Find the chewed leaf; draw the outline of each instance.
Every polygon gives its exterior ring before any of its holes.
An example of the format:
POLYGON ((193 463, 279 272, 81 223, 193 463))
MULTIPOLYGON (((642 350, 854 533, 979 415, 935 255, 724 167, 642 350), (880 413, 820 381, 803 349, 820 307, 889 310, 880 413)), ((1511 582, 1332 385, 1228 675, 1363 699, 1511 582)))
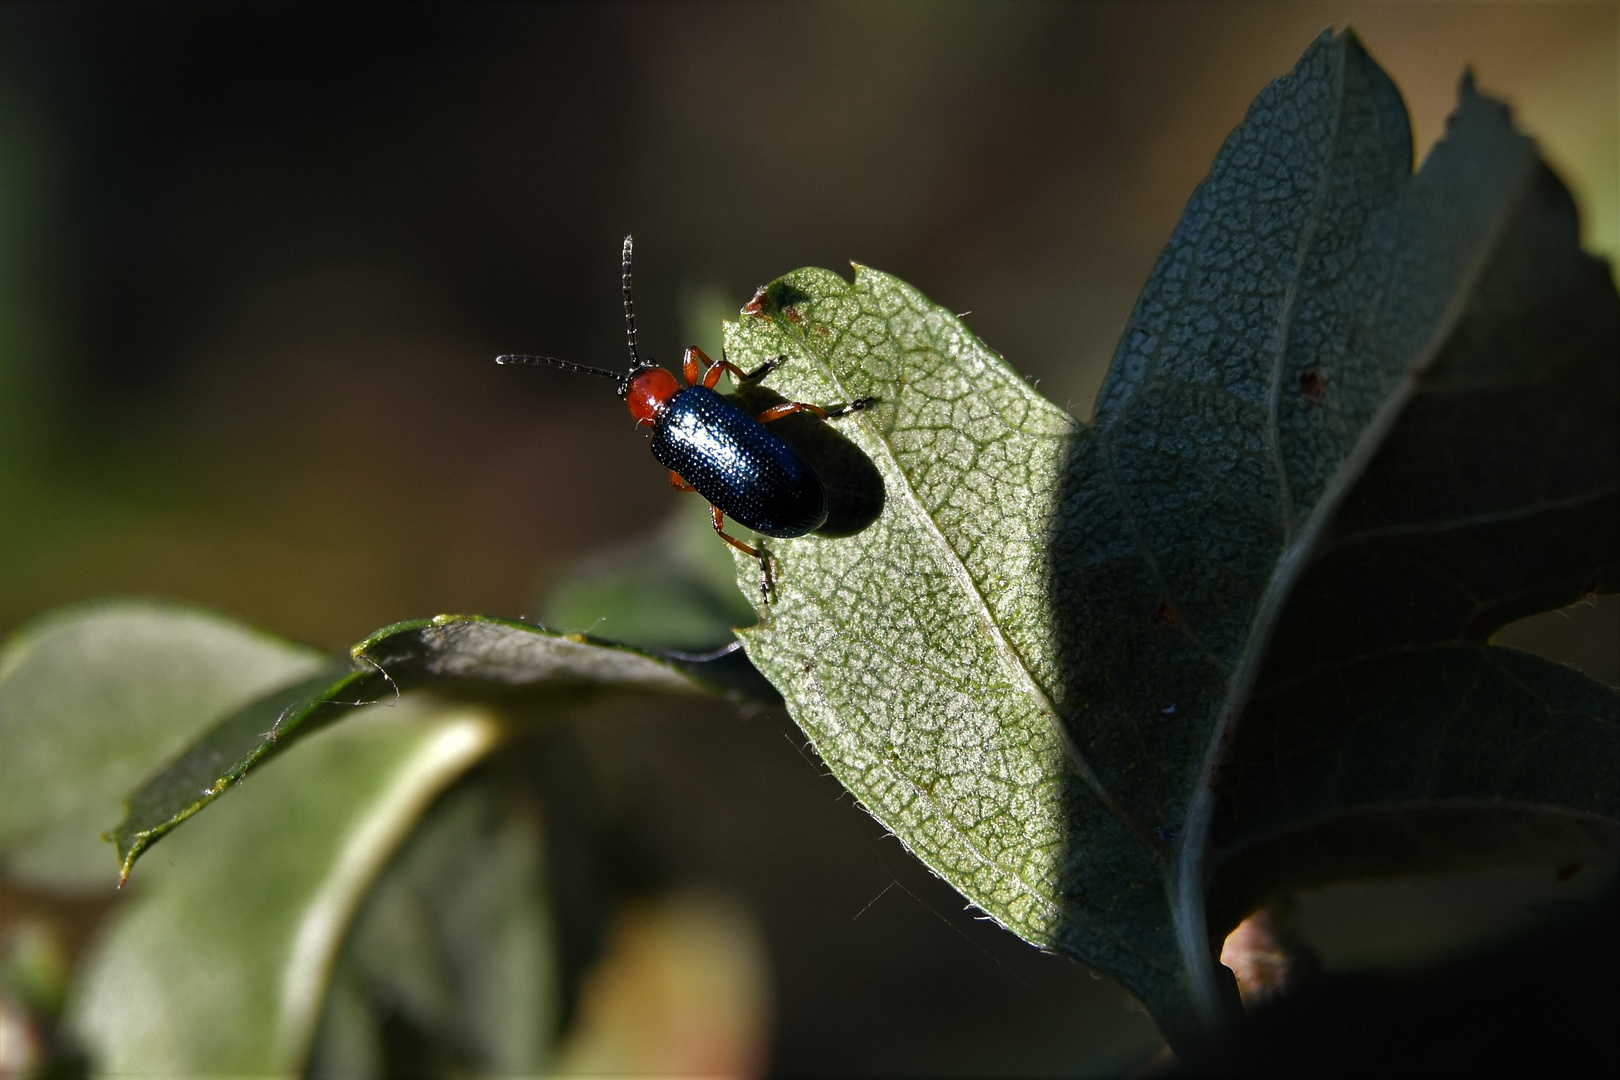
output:
MULTIPOLYGON (((1368 644, 1482 643, 1505 620, 1617 584, 1615 290, 1602 266, 1580 254, 1569 199, 1498 106, 1465 87, 1449 135, 1414 177, 1406 110, 1389 80, 1348 32, 1323 37, 1253 104, 1190 202, 1127 326, 1090 427, 1046 403, 951 315, 896 279, 858 267, 852 284, 823 270, 800 270, 771 285, 728 335, 728 352, 745 367, 786 353, 772 386, 799 401, 878 400, 839 427, 880 469, 887 502, 875 523, 851 536, 774 541, 778 594, 743 641, 835 773, 915 853, 1005 927, 1113 974, 1148 1005, 1172 1041, 1196 1040, 1227 1008, 1204 904, 1211 874, 1255 839, 1244 808, 1265 806, 1267 837, 1326 806, 1387 820, 1387 797, 1429 799, 1422 786, 1365 784, 1366 803, 1304 785, 1279 793, 1279 740, 1310 762, 1335 751, 1318 723, 1354 723, 1366 701, 1322 718, 1282 695, 1293 679, 1327 679, 1368 644), (1370 534, 1342 542, 1338 524, 1365 517, 1370 534), (1218 817, 1219 798, 1241 780, 1245 798, 1218 817), (1506 562, 1516 567, 1495 590, 1477 588, 1506 562), (1424 574, 1392 573, 1410 552, 1424 574), (1459 621, 1457 596, 1476 601, 1459 621)), ((1589 845, 1612 833, 1613 800, 1546 782, 1556 765, 1596 753, 1583 772, 1614 788, 1620 747, 1588 733, 1615 729, 1620 698, 1601 687, 1559 686, 1590 723, 1567 722, 1560 709, 1510 708, 1519 734, 1539 747, 1533 764, 1447 772, 1446 800, 1494 803, 1533 789, 1564 817, 1610 816, 1610 826, 1564 830, 1589 845)), ((1435 678, 1437 661, 1355 689, 1367 698, 1425 703, 1425 723, 1467 707, 1477 681, 1435 678)), ((1445 739, 1392 739, 1378 768, 1418 776, 1445 739)), ((1524 845, 1481 819, 1476 856, 1518 859, 1524 845)), ((1289 887, 1289 870, 1272 862, 1268 887, 1289 887)), ((738 573, 751 587, 757 567, 739 559, 738 573)))
POLYGON ((528 624, 484 616, 443 616, 388 626, 354 647, 351 660, 335 661, 312 677, 255 701, 220 722, 131 797, 126 819, 112 832, 124 878, 144 850, 256 768, 304 736, 352 712, 356 706, 396 700, 402 692, 423 689, 480 697, 608 691, 699 693, 708 687, 708 664, 662 660, 635 650, 574 635, 557 634, 528 624))

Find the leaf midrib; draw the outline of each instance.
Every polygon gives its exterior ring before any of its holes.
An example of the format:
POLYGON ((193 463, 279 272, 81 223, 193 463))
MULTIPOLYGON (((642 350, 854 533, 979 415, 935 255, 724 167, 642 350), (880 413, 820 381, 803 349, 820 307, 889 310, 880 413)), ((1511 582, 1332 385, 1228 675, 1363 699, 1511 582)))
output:
MULTIPOLYGON (((860 413, 852 418, 877 442, 896 476, 900 477, 903 496, 921 520, 942 557, 942 562, 975 605, 981 625, 985 628, 1007 671, 1039 708, 1064 751, 1069 766, 1094 794, 1148 849, 1162 860, 1169 860, 1170 849, 1105 787, 1076 745, 1056 709, 1020 653, 1003 634, 980 587, 917 494, 888 437, 878 429, 872 418, 860 413)), ((816 357, 825 376, 831 382, 839 399, 848 400, 849 392, 834 369, 800 327, 794 330, 809 354, 816 357)), ((842 326, 828 343, 829 350, 837 350, 847 332, 842 326)), ((853 293, 860 287, 858 279, 846 287, 853 293)), ((885 327, 892 330, 892 318, 884 315, 885 327)), ((1006 424, 1010 431, 1020 431, 1015 425, 1006 424)))
MULTIPOLYGON (((1189 808, 1181 856, 1175 874, 1177 892, 1175 919, 1184 957, 1191 968, 1201 1005, 1213 1020, 1219 1005, 1216 999, 1205 909, 1209 862, 1208 840, 1214 805, 1214 780, 1223 762, 1223 748, 1230 745, 1232 731, 1246 709, 1278 619, 1306 561, 1346 495, 1366 469, 1417 389, 1418 378, 1427 370, 1450 337, 1531 180, 1532 171, 1524 168, 1522 159, 1504 197, 1423 348, 1391 390, 1330 479, 1292 543, 1285 546, 1257 605, 1249 634, 1212 730, 1189 808), (1201 968, 1208 968, 1208 978, 1199 978, 1201 968)), ((1404 183, 1400 198, 1405 199, 1422 174, 1415 171, 1404 183)))

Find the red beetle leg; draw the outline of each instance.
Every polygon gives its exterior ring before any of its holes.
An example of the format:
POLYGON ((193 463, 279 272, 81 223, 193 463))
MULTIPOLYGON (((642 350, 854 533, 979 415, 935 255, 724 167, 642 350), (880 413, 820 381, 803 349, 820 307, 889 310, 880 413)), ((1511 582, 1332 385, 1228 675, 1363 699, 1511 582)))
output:
POLYGON ((774 591, 775 579, 770 553, 766 551, 762 545, 757 548, 744 543, 728 535, 723 528, 724 515, 720 508, 711 504, 711 515, 715 531, 725 542, 759 562, 762 571, 761 590, 762 595, 766 600, 770 600, 774 591))
POLYGON ((724 513, 719 507, 711 505, 711 515, 714 529, 724 541, 751 557, 760 558, 759 550, 732 537, 725 532, 723 528, 724 513))
POLYGON ((697 386, 704 375, 704 370, 713 363, 699 347, 691 346, 685 350, 683 358, 683 371, 686 382, 689 386, 697 386))
POLYGON ((762 423, 768 423, 781 418, 801 412, 809 412, 821 418, 826 418, 828 414, 827 410, 815 405, 799 402, 786 402, 768 408, 757 417, 758 421, 762 423))

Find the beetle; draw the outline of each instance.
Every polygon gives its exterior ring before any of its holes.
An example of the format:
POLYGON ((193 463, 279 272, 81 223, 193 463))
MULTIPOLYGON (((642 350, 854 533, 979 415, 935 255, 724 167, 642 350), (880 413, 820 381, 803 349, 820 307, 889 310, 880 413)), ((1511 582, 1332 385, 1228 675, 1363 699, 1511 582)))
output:
POLYGON ((874 398, 861 398, 839 406, 821 406, 795 401, 781 402, 753 416, 715 388, 723 374, 730 373, 740 388, 757 384, 787 359, 781 355, 746 373, 724 358, 714 362, 697 345, 686 348, 683 358, 684 387, 666 368, 640 358, 637 348, 632 289, 632 236, 625 236, 622 251, 622 283, 627 342, 632 366, 623 374, 540 355, 508 354, 497 357, 496 363, 545 365, 613 379, 638 426, 652 427, 651 452, 670 472, 670 483, 679 490, 697 492, 709 502, 713 527, 723 541, 761 563, 763 596, 770 597, 775 579, 765 545, 752 546, 726 533, 723 523, 726 516, 758 534, 776 538, 801 537, 822 526, 828 515, 826 492, 814 468, 800 453, 765 426, 801 411, 825 419, 851 414, 872 405, 874 398))

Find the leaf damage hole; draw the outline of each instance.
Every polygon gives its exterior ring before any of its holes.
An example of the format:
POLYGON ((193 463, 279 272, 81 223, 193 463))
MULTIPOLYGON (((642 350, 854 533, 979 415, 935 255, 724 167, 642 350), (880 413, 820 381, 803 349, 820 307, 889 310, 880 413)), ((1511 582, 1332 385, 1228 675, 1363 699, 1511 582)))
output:
POLYGON ((741 313, 771 320, 777 314, 782 314, 797 325, 803 325, 803 316, 796 310, 796 306, 810 299, 809 295, 785 281, 778 281, 758 288, 749 302, 742 307, 741 313))

